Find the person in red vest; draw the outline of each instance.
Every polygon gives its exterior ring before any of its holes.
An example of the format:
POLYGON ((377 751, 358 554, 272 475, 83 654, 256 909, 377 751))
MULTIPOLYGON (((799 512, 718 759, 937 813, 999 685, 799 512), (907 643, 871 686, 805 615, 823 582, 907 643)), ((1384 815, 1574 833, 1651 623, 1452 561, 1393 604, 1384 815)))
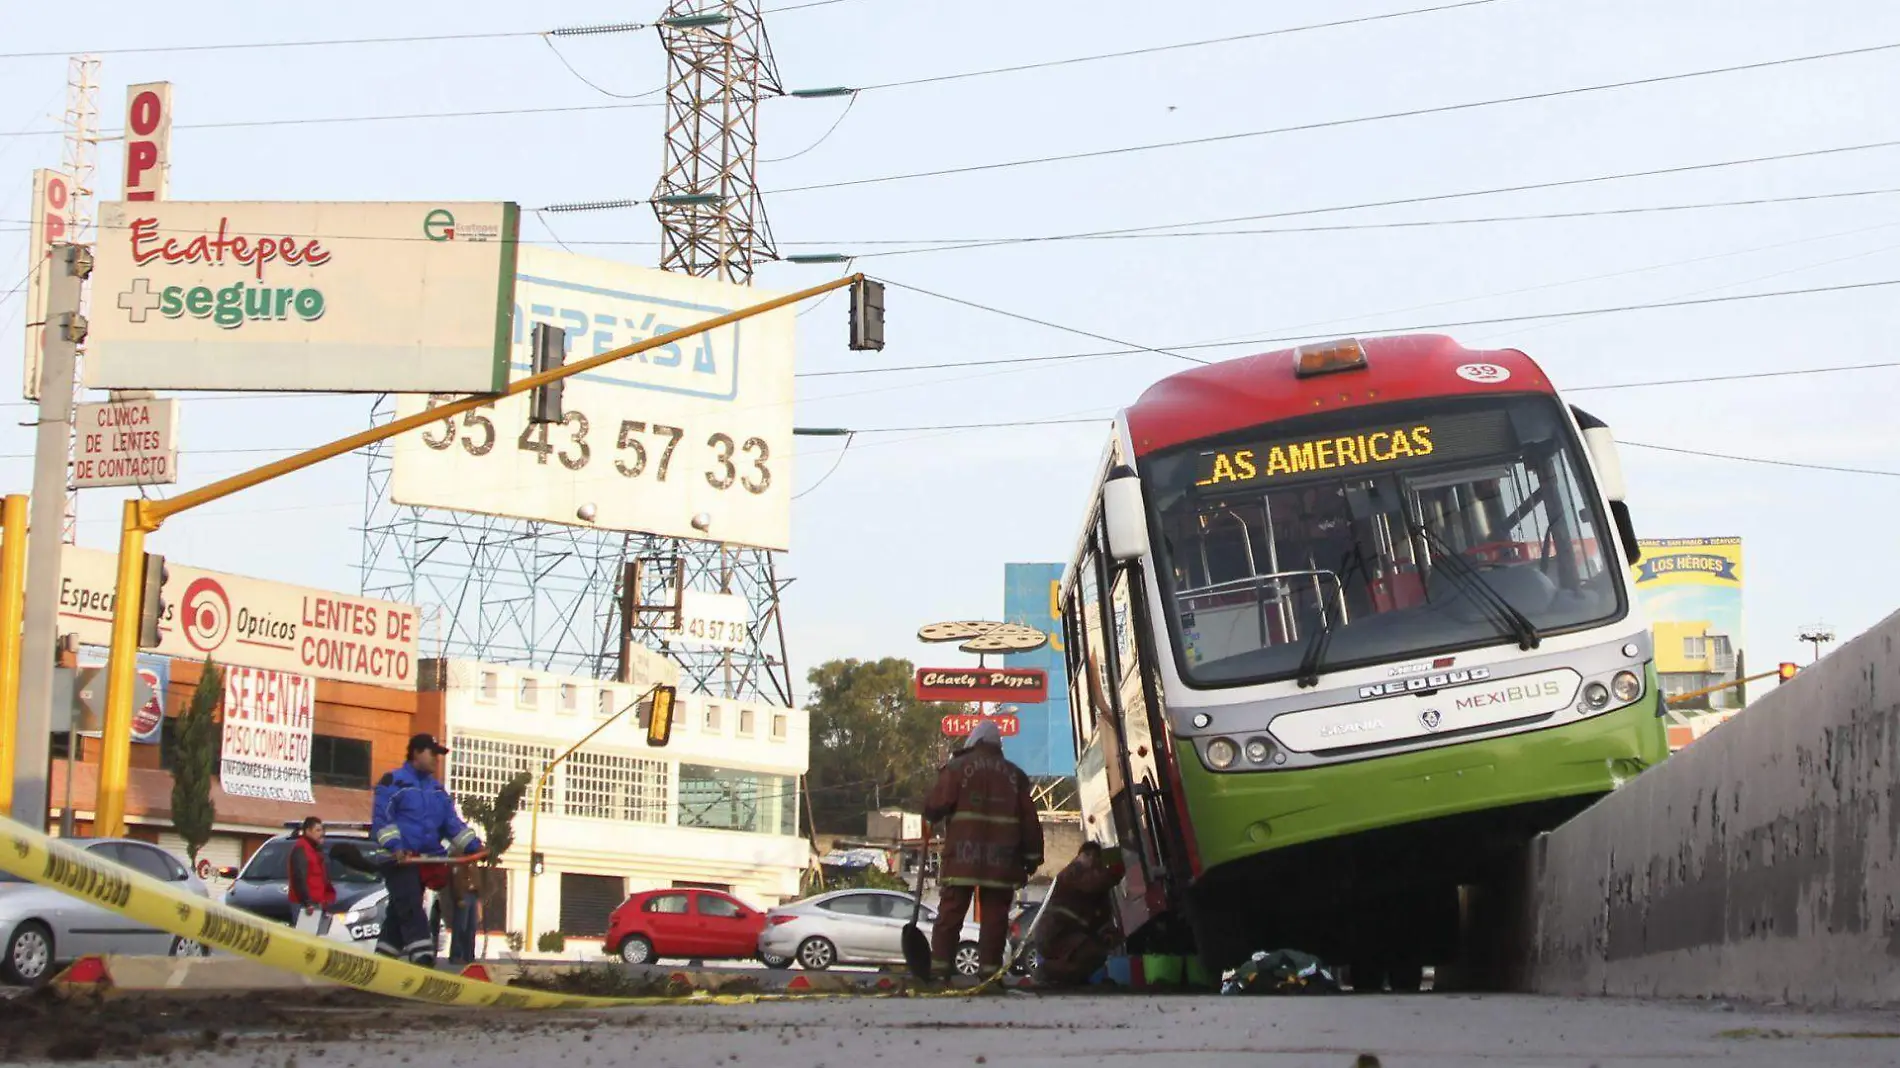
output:
POLYGON ((312 816, 304 820, 292 842, 288 867, 287 895, 294 909, 293 924, 297 929, 321 936, 327 934, 337 897, 336 891, 328 876, 326 855, 322 847, 325 826, 318 817, 312 816))

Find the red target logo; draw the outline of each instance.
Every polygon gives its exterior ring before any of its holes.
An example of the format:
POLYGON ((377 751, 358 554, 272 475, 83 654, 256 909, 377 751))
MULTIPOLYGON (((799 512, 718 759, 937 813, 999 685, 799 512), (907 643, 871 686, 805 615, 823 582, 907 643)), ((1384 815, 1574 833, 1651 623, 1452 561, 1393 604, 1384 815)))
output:
POLYGON ((202 652, 213 652, 223 643, 231 629, 232 615, 227 595, 218 582, 210 577, 200 577, 187 586, 182 605, 182 627, 189 643, 202 652))

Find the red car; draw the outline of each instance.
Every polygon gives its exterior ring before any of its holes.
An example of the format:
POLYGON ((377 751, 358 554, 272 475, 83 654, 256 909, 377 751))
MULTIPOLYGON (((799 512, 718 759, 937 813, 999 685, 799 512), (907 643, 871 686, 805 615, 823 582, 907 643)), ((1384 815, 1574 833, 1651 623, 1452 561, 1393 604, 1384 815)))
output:
POLYGON ((720 891, 697 889, 664 889, 634 893, 611 914, 604 945, 607 952, 630 964, 651 964, 663 957, 687 959, 741 959, 758 957, 765 963, 779 968, 790 962, 760 957, 757 940, 766 924, 765 914, 720 891))

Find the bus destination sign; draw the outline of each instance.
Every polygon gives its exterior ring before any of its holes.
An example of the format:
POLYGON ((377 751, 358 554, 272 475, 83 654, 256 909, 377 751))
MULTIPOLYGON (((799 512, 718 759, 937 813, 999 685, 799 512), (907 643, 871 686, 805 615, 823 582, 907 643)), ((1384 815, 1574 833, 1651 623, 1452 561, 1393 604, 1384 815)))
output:
POLYGON ((1219 489, 1324 473, 1349 474, 1366 473, 1429 462, 1443 462, 1506 454, 1516 449, 1507 414, 1497 409, 1408 420, 1394 420, 1380 425, 1329 434, 1236 445, 1204 452, 1197 459, 1196 486, 1205 489, 1219 489))
POLYGON ((919 668, 914 677, 914 694, 921 701, 936 701, 1041 703, 1047 700, 1047 674, 1041 669, 919 668))

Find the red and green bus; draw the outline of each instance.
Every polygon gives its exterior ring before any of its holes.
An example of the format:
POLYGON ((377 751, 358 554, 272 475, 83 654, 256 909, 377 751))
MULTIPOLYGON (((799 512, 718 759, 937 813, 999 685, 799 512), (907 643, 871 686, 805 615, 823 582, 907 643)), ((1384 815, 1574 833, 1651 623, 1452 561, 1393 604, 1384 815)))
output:
POLYGON ((1446 336, 1422 335, 1326 343, 1221 362, 1162 379, 1118 416, 1061 595, 1085 834, 1125 849, 1130 871, 1117 896, 1123 928, 1137 947, 1193 944, 1208 968, 1229 968, 1257 949, 1298 948, 1347 966, 1356 989, 1417 988, 1424 968, 1455 966, 1470 889, 1496 879, 1534 833, 1551 828, 1668 754, 1649 629, 1634 602, 1627 563, 1638 553, 1613 435, 1601 421, 1566 403, 1537 365, 1518 350, 1470 351, 1446 336))

